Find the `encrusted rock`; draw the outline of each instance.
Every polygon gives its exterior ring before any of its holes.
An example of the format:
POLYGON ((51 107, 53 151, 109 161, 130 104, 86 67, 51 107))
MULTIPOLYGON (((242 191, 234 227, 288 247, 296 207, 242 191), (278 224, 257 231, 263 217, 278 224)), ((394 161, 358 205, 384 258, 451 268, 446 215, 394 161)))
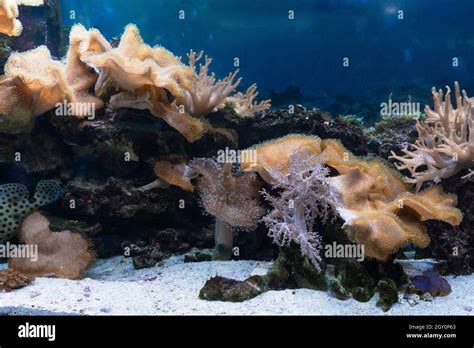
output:
POLYGON ((201 290, 199 294, 199 298, 205 300, 214 301, 241 302, 253 298, 262 293, 263 289, 261 282, 261 277, 257 276, 250 277, 244 281, 239 281, 218 276, 216 276, 208 280, 205 285, 201 290))
POLYGON ((393 280, 388 278, 384 278, 379 281, 377 285, 376 290, 379 294, 379 299, 377 302, 377 306, 381 308, 385 312, 389 310, 392 306, 394 304, 398 302, 398 290, 396 285, 393 280))

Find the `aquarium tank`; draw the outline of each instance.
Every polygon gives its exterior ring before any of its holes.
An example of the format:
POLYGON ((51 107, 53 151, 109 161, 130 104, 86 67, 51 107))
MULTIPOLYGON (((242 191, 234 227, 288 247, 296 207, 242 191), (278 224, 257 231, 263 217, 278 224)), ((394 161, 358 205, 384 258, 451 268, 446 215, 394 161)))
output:
MULTIPOLYGON (((23 343, 33 338, 51 342, 66 336, 54 322, 62 317, 167 316, 244 316, 250 321, 257 316, 343 317, 471 316, 474 312, 474 99, 474 3, 470 0, 254 0, 1 0, 0 9, 0 316, 15 321, 14 336, 23 343), (25 318, 45 316, 51 320, 44 328, 25 318)), ((466 333, 454 321, 434 322, 427 318, 424 326, 404 324, 400 336, 421 333, 452 343, 466 333)))

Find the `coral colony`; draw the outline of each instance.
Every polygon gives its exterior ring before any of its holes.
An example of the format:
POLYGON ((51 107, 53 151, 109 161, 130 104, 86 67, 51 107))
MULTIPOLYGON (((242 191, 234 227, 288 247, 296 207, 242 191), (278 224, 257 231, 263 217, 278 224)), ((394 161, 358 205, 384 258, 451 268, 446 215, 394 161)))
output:
MULTIPOLYGON (((319 111, 273 114, 269 100, 257 101, 257 88, 254 83, 244 92, 237 90, 241 84, 238 69, 220 80, 211 70, 212 58, 191 49, 184 60, 161 46, 152 47, 144 42, 136 25, 127 25, 118 43, 111 43, 98 31, 78 24, 71 27, 66 56, 62 59, 54 58, 46 46, 9 54, 0 83, 0 133, 10 136, 34 137, 33 132, 41 115, 49 115, 47 127, 58 127, 53 136, 62 137, 61 146, 70 146, 70 155, 82 159, 94 153, 78 146, 115 150, 124 161, 122 176, 94 186, 86 178, 69 182, 67 178, 83 170, 82 166, 66 171, 54 167, 55 179, 38 181, 33 197, 22 183, 8 183, 0 186, 0 241, 38 246, 36 259, 10 257, 7 270, 0 271, 0 290, 9 291, 29 285, 37 277, 80 278, 97 257, 90 236, 74 226, 56 226, 51 215, 69 208, 65 217, 86 218, 91 224, 106 216, 108 221, 146 216, 149 226, 162 218, 150 218, 175 206, 176 197, 194 197, 183 201, 183 212, 196 197, 201 210, 213 219, 213 260, 235 259, 235 241, 263 230, 279 255, 272 272, 260 282, 259 291, 285 288, 287 283, 275 270, 284 265, 302 287, 315 280, 301 281, 301 274, 323 276, 325 285, 337 293, 335 279, 345 279, 350 268, 367 275, 364 260, 390 263, 407 249, 417 251, 431 245, 427 222, 434 219, 445 228, 460 225, 463 219, 456 194, 445 192, 440 181, 461 173, 466 180, 472 177, 474 164, 474 101, 455 83, 453 97, 448 86, 446 92, 433 90, 434 108, 425 108, 426 118, 416 122, 419 140, 400 151, 391 151, 395 166, 385 158, 357 156, 337 136, 351 127, 347 119, 341 132, 328 130, 320 137, 301 129, 261 140, 245 149, 237 150, 239 125, 257 120, 256 114, 267 118, 288 116, 289 122, 296 122, 299 113, 318 121, 314 128, 337 124, 320 116, 319 111), (342 264, 324 254, 326 244, 336 249, 343 244, 360 246, 364 255, 350 255, 348 263, 342 264), (152 130, 135 146, 117 139, 128 131, 132 141, 140 135, 138 125, 152 130), (147 173, 126 182, 127 171, 147 173), (214 141, 224 145, 214 151, 204 148, 214 141), (38 210, 49 205, 56 207, 43 212, 38 210), (120 115, 127 115, 126 121, 121 124, 120 115), (330 267, 334 278, 328 280, 330 267), (74 217, 74 209, 82 212, 74 217)), ((11 36, 21 35, 22 26, 18 19, 18 5, 39 6, 41 1, 2 0, 0 4, 0 33, 11 36)), ((417 293, 444 296, 451 291, 448 283, 436 274, 426 272, 413 278, 411 284, 417 293)), ((369 299, 377 289, 401 290, 404 286, 387 280, 376 288, 368 275, 367 296, 360 296, 343 280, 349 297, 369 299)), ((97 154, 98 162, 109 163, 111 151, 97 154)), ((244 300, 248 298, 232 296, 223 300, 244 300)), ((242 288, 242 282, 225 283, 242 288)), ((115 161, 106 170, 118 169, 115 161)))

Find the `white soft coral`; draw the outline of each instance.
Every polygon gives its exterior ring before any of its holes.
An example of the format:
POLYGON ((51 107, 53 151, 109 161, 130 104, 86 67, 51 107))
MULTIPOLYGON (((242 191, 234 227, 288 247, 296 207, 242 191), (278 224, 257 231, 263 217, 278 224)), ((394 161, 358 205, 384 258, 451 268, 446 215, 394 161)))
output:
POLYGON ((305 151, 292 154, 289 166, 289 174, 285 176, 278 172, 271 173, 275 180, 274 188, 280 192, 279 196, 272 196, 269 192, 262 190, 264 197, 273 205, 273 210, 262 218, 268 229, 270 237, 280 246, 288 246, 292 242, 299 244, 302 255, 306 256, 316 268, 320 270, 321 255, 320 257, 321 235, 312 229, 318 216, 324 224, 327 220, 331 212, 336 206, 336 200, 331 192, 329 169, 319 162, 315 156, 309 156, 305 151))

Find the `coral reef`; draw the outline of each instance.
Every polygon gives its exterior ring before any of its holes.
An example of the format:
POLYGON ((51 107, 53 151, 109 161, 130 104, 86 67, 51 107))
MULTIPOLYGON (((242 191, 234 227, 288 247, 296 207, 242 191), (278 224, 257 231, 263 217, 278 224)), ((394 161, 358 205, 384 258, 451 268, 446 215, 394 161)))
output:
POLYGON ((456 196, 443 194, 441 187, 433 187, 419 194, 412 194, 399 176, 380 161, 370 161, 359 158, 346 149, 339 141, 331 140, 320 141, 318 137, 309 137, 294 135, 256 146, 258 163, 251 165, 244 164, 244 170, 258 172, 265 181, 273 183, 272 172, 278 171, 284 176, 288 175, 288 160, 296 149, 302 149, 322 159, 322 163, 333 169, 340 174, 331 178, 331 185, 334 192, 339 195, 337 211, 345 222, 345 227, 351 239, 365 246, 365 255, 382 260, 386 259, 398 250, 402 244, 408 241, 425 248, 429 243, 429 238, 423 221, 434 219, 443 221, 455 226, 461 223, 462 213, 454 207, 456 203, 456 196))
POLYGON ((0 243, 7 241, 14 237, 21 219, 27 214, 40 207, 51 203, 61 198, 62 194, 62 190, 58 183, 51 181, 39 181, 36 187, 35 193, 31 201, 30 196, 27 188, 21 184, 6 184, 0 186, 0 212, 1 218, 0 243))
POLYGON ((37 260, 33 260, 26 258, 9 258, 9 267, 19 271, 24 274, 32 276, 55 276, 63 278, 74 279, 78 278, 84 270, 88 268, 94 259, 94 255, 90 250, 90 241, 80 234, 69 231, 55 232, 51 231, 49 219, 37 212, 35 212, 27 217, 23 222, 19 231, 19 238, 22 243, 38 246, 38 256, 37 260))
POLYGON ((272 178, 275 182, 273 189, 280 191, 279 197, 273 196, 267 191, 263 189, 263 196, 273 205, 273 210, 262 218, 268 229, 268 233, 275 243, 281 246, 288 246, 292 241, 300 245, 301 254, 307 257, 319 271, 321 259, 320 253, 321 243, 321 236, 317 231, 313 230, 315 221, 318 217, 324 224, 337 204, 331 193, 329 174, 329 169, 325 167, 313 156, 307 154, 302 150, 296 152, 291 156, 288 168, 288 175, 284 176, 278 172, 270 172, 272 178))
POLYGON ((22 288, 30 284, 31 284, 31 278, 26 276, 18 271, 10 268, 11 269, 1 270, 0 273, 0 292, 8 292, 17 289, 22 288))
MULTIPOLYGON (((434 103, 434 110, 428 106, 424 107, 427 119, 417 125, 419 138, 412 146, 414 150, 403 149, 404 156, 398 156, 393 151, 390 157, 402 163, 396 165, 398 170, 406 170, 410 172, 411 178, 405 178, 406 182, 416 184, 416 190, 419 191, 424 182, 431 181, 438 183, 443 179, 453 176, 461 171, 474 165, 474 142, 472 134, 474 115, 472 103, 464 89, 461 94, 459 84, 455 81, 454 96, 456 103, 456 109, 451 105, 451 91, 448 86, 445 96, 442 90, 436 91, 434 87, 432 91, 434 103)), ((472 175, 472 171, 465 176, 465 179, 472 175)))
MULTIPOLYGON (((6 117, 0 129, 4 133, 27 133, 31 131, 35 117, 63 103, 67 103, 67 113, 82 118, 86 117, 95 118, 95 112, 104 106, 104 100, 110 98, 109 105, 114 108, 130 108, 149 111, 153 116, 161 118, 180 133, 191 143, 199 139, 207 132, 224 135, 235 142, 234 135, 230 130, 215 127, 200 117, 223 107, 226 99, 236 88, 240 81, 234 82, 237 72, 222 80, 216 82, 214 74, 208 75, 208 68, 211 61, 208 57, 198 73, 194 66, 203 54, 196 56, 192 50, 189 56, 191 66, 185 65, 169 51, 160 46, 152 47, 144 43, 135 25, 127 25, 117 48, 113 48, 97 29, 86 30, 82 25, 74 25, 70 32, 69 49, 63 62, 52 59, 50 52, 44 45, 25 52, 11 54, 5 67, 5 75, 0 81, 0 95, 3 101, 0 111, 6 117)), ((244 113, 247 118, 254 111, 269 107, 269 101, 257 103, 253 101, 257 95, 256 89, 253 85, 245 95, 240 93, 235 96, 236 114, 244 113)))
POLYGON ((19 16, 19 12, 18 5, 31 6, 39 6, 43 5, 43 0, 2 0, 0 3, 0 33, 5 34, 11 36, 19 36, 22 32, 23 28, 21 22, 16 18, 19 16))

